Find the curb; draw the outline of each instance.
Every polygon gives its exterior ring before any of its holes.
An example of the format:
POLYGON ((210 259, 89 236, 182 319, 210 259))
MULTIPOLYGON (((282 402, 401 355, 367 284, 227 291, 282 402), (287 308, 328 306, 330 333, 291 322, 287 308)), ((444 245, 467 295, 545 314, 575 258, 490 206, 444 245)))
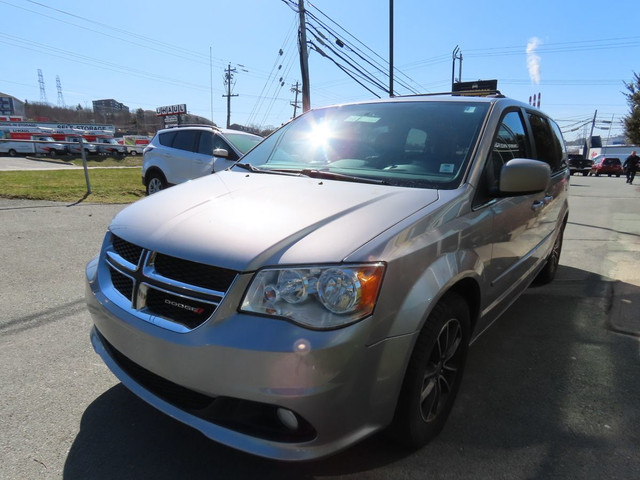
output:
POLYGON ((74 167, 77 165, 72 164, 72 163, 61 160, 47 158, 43 158, 28 156, 26 156, 25 159, 33 161, 36 161, 46 163, 50 163, 54 164, 70 166, 74 167))

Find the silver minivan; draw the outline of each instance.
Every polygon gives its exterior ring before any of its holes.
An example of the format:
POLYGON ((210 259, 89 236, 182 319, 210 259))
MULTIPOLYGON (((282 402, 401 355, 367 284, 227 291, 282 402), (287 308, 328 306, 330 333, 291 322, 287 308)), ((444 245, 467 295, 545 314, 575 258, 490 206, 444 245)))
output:
POLYGON ((393 440, 412 448, 426 444, 442 430, 461 382, 469 346, 533 282, 548 283, 556 274, 568 212, 569 177, 566 148, 558 126, 538 109, 496 94, 492 96, 421 96, 335 106, 310 111, 277 130, 231 168, 145 198, 121 211, 112 221, 98 256, 88 263, 86 299, 95 324, 90 336, 94 349, 123 384, 149 404, 220 443, 263 457, 293 461, 319 458, 339 451, 377 432, 386 431, 393 440))

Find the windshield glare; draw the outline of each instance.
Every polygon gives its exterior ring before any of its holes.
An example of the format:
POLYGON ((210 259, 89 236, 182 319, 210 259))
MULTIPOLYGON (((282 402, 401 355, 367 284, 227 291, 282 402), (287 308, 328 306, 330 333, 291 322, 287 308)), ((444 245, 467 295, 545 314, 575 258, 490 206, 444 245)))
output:
POLYGON ((241 160, 261 169, 293 171, 318 170, 359 177, 378 179, 393 185, 433 188, 456 188, 460 183, 488 109, 488 103, 449 101, 432 101, 428 102, 399 102, 364 104, 333 107, 312 111, 298 118, 271 135, 241 160))

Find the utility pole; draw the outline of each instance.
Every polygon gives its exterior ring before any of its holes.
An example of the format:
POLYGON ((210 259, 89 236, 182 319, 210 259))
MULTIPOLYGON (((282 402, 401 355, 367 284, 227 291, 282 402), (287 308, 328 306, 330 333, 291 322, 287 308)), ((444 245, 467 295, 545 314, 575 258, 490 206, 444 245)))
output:
POLYGON ((584 158, 588 158, 589 153, 591 146, 592 138, 596 120, 597 116, 597 110, 595 110, 594 115, 591 126, 589 137, 585 139, 585 143, 583 149, 583 154, 584 158))
POLYGON ((394 65, 394 4, 393 0, 389 0, 389 96, 392 97, 394 96, 394 87, 393 83, 394 79, 393 73, 394 65))
POLYGON ((308 58, 308 52, 306 36, 305 9, 304 4, 304 0, 298 0, 299 12, 299 39, 300 61, 302 84, 302 100, 303 112, 307 112, 310 108, 310 88, 309 81, 308 58))
POLYGON ((589 138, 589 142, 591 142, 591 138, 593 135, 593 131, 594 131, 597 114, 597 110, 595 110, 594 116, 592 122, 589 138))
POLYGON ((213 77, 212 56, 212 48, 210 45, 210 53, 209 57, 210 63, 210 110, 211 120, 212 124, 214 124, 213 113, 213 77))
POLYGON ((294 87, 293 85, 290 91, 295 93, 295 99, 293 103, 289 104, 294 107, 293 115, 292 118, 294 118, 297 116, 298 100, 298 94, 302 93, 301 92, 299 88, 299 82, 297 81, 294 87))
POLYGON ((224 83, 226 87, 227 94, 222 96, 227 98, 227 113, 226 128, 230 128, 231 102, 231 97, 238 96, 237 94, 231 94, 232 83, 233 79, 233 74, 237 72, 235 68, 231 68, 230 64, 229 64, 224 76, 224 83))

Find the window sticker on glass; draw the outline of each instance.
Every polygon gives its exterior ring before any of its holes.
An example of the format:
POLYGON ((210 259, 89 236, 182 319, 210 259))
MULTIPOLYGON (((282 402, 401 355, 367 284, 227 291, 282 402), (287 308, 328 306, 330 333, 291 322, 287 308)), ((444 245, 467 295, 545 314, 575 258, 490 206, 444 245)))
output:
POLYGON ((476 107, 474 106, 466 106, 464 110, 465 113, 474 113, 476 109, 476 107))
POLYGON ((439 173, 453 173, 454 171, 454 164, 441 164, 440 166, 439 173))
POLYGON ((380 117, 371 115, 351 115, 345 119, 345 122, 356 122, 377 123, 380 119, 380 117))

